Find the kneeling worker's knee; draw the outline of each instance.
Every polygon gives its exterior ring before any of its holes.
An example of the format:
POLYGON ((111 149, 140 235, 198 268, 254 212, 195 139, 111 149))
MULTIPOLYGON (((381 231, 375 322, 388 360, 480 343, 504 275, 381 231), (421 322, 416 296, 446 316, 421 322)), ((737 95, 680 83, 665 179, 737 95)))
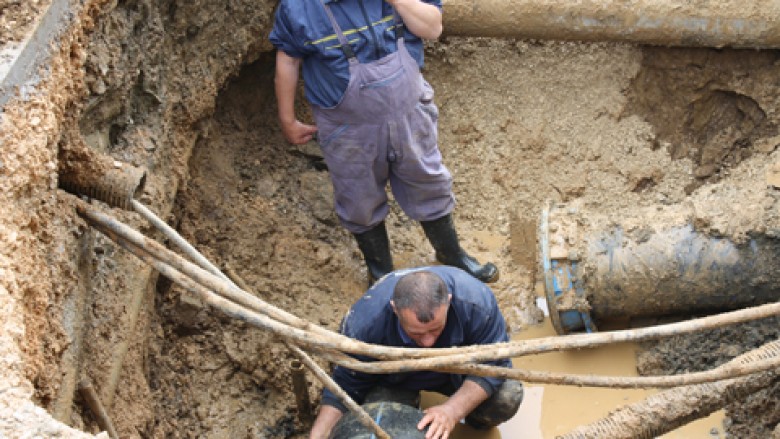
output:
POLYGON ((520 381, 510 380, 506 380, 493 395, 481 404, 470 414, 466 418, 466 422, 473 427, 478 428, 488 428, 496 426, 511 419, 517 412, 523 399, 523 386, 520 381))

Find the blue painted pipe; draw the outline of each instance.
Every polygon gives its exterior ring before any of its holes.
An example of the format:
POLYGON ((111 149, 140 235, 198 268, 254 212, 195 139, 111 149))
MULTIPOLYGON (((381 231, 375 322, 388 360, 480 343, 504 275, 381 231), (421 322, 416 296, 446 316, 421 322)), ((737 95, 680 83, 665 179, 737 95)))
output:
POLYGON ((689 223, 672 224, 656 229, 648 227, 640 233, 626 233, 626 226, 614 221, 601 222, 610 226, 596 230, 576 212, 557 207, 544 210, 540 223, 540 247, 547 299, 553 324, 559 334, 596 330, 596 323, 611 320, 678 315, 704 314, 780 301, 780 240, 758 234, 740 242, 699 232, 689 223))

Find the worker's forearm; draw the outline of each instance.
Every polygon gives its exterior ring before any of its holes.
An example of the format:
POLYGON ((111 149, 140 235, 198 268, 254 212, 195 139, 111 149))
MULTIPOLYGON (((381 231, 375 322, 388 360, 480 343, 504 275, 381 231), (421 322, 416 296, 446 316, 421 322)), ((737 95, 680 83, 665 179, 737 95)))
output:
POLYGON ((456 416, 456 420, 463 419, 479 405, 487 399, 489 395, 481 386, 470 380, 466 380, 463 384, 443 405, 449 406, 453 411, 456 416))
POLYGON ((438 7, 418 0, 388 0, 388 3, 394 6, 403 20, 406 27, 414 34, 421 38, 431 40, 437 39, 442 34, 442 14, 438 7))
POLYGON ((342 412, 337 408, 327 405, 322 405, 317 417, 312 427, 310 434, 310 439, 325 439, 330 435, 331 431, 335 425, 342 416, 342 412))
POLYGON ((290 57, 280 50, 278 50, 276 59, 275 82, 275 92, 277 100, 279 118, 282 124, 292 124, 295 120, 295 113, 294 108, 297 86, 299 77, 300 59, 290 57))

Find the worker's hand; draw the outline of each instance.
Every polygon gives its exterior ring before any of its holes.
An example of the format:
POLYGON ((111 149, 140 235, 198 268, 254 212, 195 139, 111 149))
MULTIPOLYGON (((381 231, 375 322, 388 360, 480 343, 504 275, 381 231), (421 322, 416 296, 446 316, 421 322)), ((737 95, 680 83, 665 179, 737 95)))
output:
POLYGON ((309 439, 325 439, 329 437, 332 430, 342 416, 342 412, 338 409, 332 406, 326 405, 322 405, 317 417, 314 422, 311 429, 309 439))
POLYGON ((289 123, 281 123, 281 126, 285 139, 289 142, 296 145, 303 144, 313 139, 314 135, 317 131, 317 127, 313 125, 305 124, 296 119, 289 123))
POLYGON ((439 405, 428 408, 424 412, 425 414, 421 421, 418 423, 417 428, 422 431, 428 425, 428 431, 426 435, 426 439, 447 439, 458 421, 447 405, 439 405))

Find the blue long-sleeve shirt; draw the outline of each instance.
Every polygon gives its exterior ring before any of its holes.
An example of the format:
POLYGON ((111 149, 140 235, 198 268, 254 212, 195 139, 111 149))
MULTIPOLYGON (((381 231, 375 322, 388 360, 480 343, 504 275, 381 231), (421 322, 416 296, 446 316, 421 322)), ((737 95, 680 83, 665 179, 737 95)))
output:
MULTIPOLYGON (((333 107, 340 102, 349 81, 348 62, 320 0, 282 0, 276 14, 273 28, 270 34, 270 40, 275 47, 294 58, 301 58, 306 97, 313 104, 323 108, 333 107)), ((324 0, 330 7, 336 19, 361 63, 374 61, 396 51, 395 27, 392 7, 383 0, 324 0)), ((419 66, 423 66, 423 44, 420 38, 406 30, 404 34, 405 45, 419 66)), ((441 0, 421 0, 442 9, 441 0)))
MULTIPOLYGON (((505 322, 491 289, 462 270, 447 266, 434 266, 415 269, 431 271, 442 278, 452 296, 445 327, 433 347, 438 348, 489 344, 508 341, 505 322)), ((352 338, 369 343, 393 347, 418 347, 403 330, 390 304, 395 286, 400 276, 412 270, 402 270, 390 274, 378 282, 355 303, 342 322, 341 333, 352 338)), ((477 383, 491 396, 502 383, 504 379, 420 371, 392 374, 365 374, 336 365, 333 378, 358 404, 362 404, 366 394, 373 386, 398 387, 415 390, 434 390, 448 385, 457 390, 466 379, 477 383)), ((342 411, 347 410, 335 395, 325 388, 321 404, 334 406, 342 411)), ((504 359, 486 363, 511 368, 511 360, 504 359)), ((368 358, 357 356, 361 360, 372 361, 368 358)))

